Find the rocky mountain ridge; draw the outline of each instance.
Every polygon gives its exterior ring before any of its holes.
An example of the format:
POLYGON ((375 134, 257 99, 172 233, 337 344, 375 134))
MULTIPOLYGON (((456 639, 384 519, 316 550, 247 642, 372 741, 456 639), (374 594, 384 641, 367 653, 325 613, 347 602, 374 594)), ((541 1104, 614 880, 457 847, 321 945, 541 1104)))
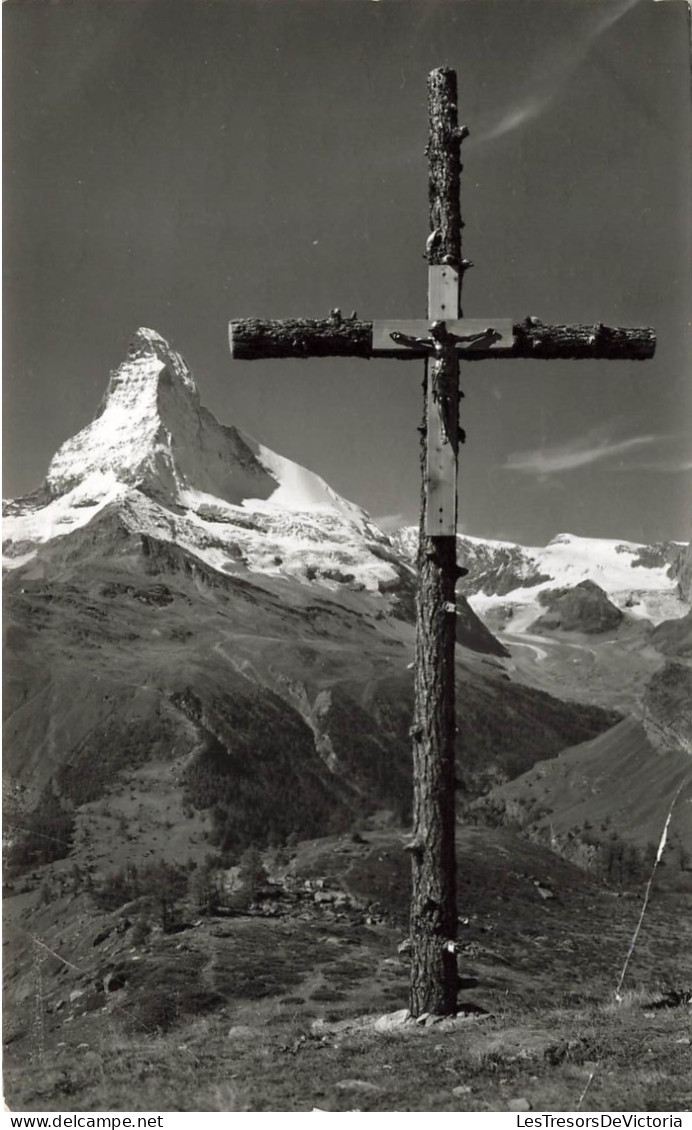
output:
POLYGON ((409 568, 390 554, 387 539, 361 508, 341 497, 317 475, 276 454, 234 427, 222 426, 201 404, 197 386, 182 357, 152 330, 139 329, 131 341, 126 360, 111 375, 106 396, 93 422, 61 446, 51 461, 42 489, 6 506, 4 565, 12 569, 32 559, 39 545, 88 524, 103 508, 116 504, 131 527, 180 544, 217 569, 231 571, 243 565, 255 571, 300 578, 319 570, 321 558, 329 558, 334 576, 321 576, 324 584, 343 582, 373 590, 395 583, 409 568))
MULTIPOLYGON (((551 589, 568 589, 587 581, 599 586, 611 602, 633 619, 648 619, 653 623, 684 616, 689 608, 686 563, 689 553, 688 544, 671 541, 650 545, 612 539, 582 537, 562 532, 541 548, 459 534, 458 539, 458 560, 469 570, 458 587, 479 614, 491 613, 497 618, 503 608, 511 617, 519 617, 524 627, 541 614, 539 594, 551 589)), ((417 543, 417 529, 407 526, 393 537, 403 556, 414 559, 417 543)))
MULTIPOLYGON (((64 443, 52 459, 43 485, 32 494, 5 504, 3 565, 10 570, 33 560, 40 545, 87 525, 102 511, 115 506, 128 530, 180 545, 215 569, 231 574, 247 572, 292 579, 337 591, 344 588, 382 594, 384 607, 398 603, 401 613, 412 617, 418 530, 409 526, 388 537, 362 508, 340 496, 320 476, 273 452, 234 426, 221 425, 202 404, 196 382, 181 355, 153 330, 140 328, 131 340, 125 361, 113 372, 96 419, 64 443)), ((685 615, 689 550, 674 541, 652 546, 560 534, 543 548, 459 535, 459 558, 469 572, 458 588, 480 614, 505 604, 529 612, 541 590, 592 581, 632 617, 659 620, 685 615)))

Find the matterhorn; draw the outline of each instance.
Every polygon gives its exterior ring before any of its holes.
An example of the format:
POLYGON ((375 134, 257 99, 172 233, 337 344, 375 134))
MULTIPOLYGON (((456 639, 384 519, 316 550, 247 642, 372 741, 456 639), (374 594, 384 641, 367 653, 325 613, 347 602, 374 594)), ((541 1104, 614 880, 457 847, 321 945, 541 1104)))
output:
POLYGON ((85 527, 107 508, 117 509, 130 531, 177 543, 216 570, 233 570, 242 566, 253 571, 316 579, 332 586, 339 581, 376 592, 402 579, 410 584, 411 566, 395 558, 387 561, 370 550, 388 541, 361 508, 339 496, 318 475, 275 453, 232 426, 222 426, 201 403, 196 383, 182 357, 155 331, 142 328, 134 334, 126 359, 111 375, 105 398, 93 422, 60 447, 51 461, 43 487, 31 497, 11 503, 6 512, 4 566, 14 568, 31 560, 41 545, 85 527))

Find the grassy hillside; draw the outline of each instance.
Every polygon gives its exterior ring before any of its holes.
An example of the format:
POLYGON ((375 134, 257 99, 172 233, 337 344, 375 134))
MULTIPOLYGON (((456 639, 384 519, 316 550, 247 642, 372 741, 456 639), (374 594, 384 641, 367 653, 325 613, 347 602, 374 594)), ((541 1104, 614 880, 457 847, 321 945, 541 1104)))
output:
POLYGON ((628 880, 648 875, 671 805, 675 801, 669 830, 668 847, 663 862, 668 883, 679 889, 692 889, 692 765, 688 754, 677 748, 662 750, 653 743, 642 723, 626 718, 611 730, 586 743, 561 752, 556 759, 540 763, 521 776, 492 790, 490 794, 475 803, 474 812, 483 820, 512 826, 552 846, 572 859, 607 877, 628 880))
MULTIPOLYGON (((6 1091, 10 1107, 29 1110, 459 1110, 572 1109, 592 1073, 589 1108, 677 1109, 692 1100, 682 1074, 685 1009, 649 1008, 664 994, 690 985, 689 893, 657 885, 621 1003, 612 994, 641 905, 641 875, 611 873, 609 885, 505 827, 461 827, 459 835, 459 1020, 455 1026, 374 1028, 375 1019, 407 1005, 409 860, 402 849, 409 812, 413 628, 371 594, 211 570, 175 546, 134 538, 105 521, 98 534, 51 547, 7 582, 6 756, 10 875, 5 899, 6 1091)), ((564 747, 602 740, 608 790, 625 776, 637 781, 631 746, 612 745, 618 715, 511 681, 505 669, 512 661, 459 646, 457 669, 459 815, 470 815, 477 797, 498 785, 528 789, 526 774, 562 774, 564 747)), ((625 801, 654 826, 671 776, 645 777, 625 801)), ((580 796, 578 774, 564 786, 565 805, 580 796)))
POLYGON ((459 1018, 453 1025, 373 1027, 377 1018, 407 1006, 408 961, 405 948, 408 869, 401 835, 373 824, 358 835, 300 843, 286 854, 265 852, 262 863, 270 875, 245 909, 199 915, 192 886, 178 901, 168 932, 162 931, 156 907, 150 908, 149 930, 142 927, 146 894, 109 912, 99 908, 98 893, 34 889, 7 899, 6 950, 7 986, 5 1076, 6 1100, 14 1110, 272 1110, 460 1111, 507 1110, 573 1110, 592 1073, 587 1109, 681 1110, 689 1104, 689 1033, 686 1007, 654 1008, 671 990, 690 983, 689 897, 655 893, 618 1003, 613 993, 640 907, 641 890, 627 894, 608 888, 543 848, 501 830, 467 828, 459 833, 459 1018))
MULTIPOLYGON (((59 546, 11 577, 6 589, 8 649, 5 734, 10 801, 8 816, 15 864, 23 867, 68 854, 75 839, 88 835, 97 867, 113 852, 113 823, 124 832, 116 852, 132 857, 148 850, 181 810, 221 853, 284 839, 291 833, 304 837, 344 829, 357 817, 386 806, 404 821, 409 811, 413 627, 387 615, 368 594, 332 594, 279 579, 252 580, 219 574, 174 547, 120 539, 117 526, 109 544, 88 543, 81 555, 59 546), (109 809, 100 829, 97 808, 109 809)), ((468 798, 612 724, 613 713, 562 702, 536 690, 511 684, 495 659, 458 648, 459 770, 468 798)))

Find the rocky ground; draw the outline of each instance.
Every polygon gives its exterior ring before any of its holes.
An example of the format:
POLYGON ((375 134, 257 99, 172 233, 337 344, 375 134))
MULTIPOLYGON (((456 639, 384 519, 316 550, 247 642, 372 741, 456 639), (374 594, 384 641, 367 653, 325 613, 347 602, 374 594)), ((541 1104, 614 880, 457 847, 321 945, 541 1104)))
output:
POLYGON ((296 845, 287 858, 265 852, 266 876, 243 908, 193 916, 190 901, 182 901, 166 933, 157 925, 143 934, 137 902, 102 911, 90 893, 60 895, 27 885, 7 900, 5 1078, 6 1099, 13 1110, 146 1110, 347 1111, 574 1110, 588 1083, 583 1109, 681 1110, 689 1106, 690 895, 655 888, 620 997, 614 992, 641 906, 642 890, 615 890, 505 829, 467 828, 459 835, 459 1015, 455 1023, 405 1021, 408 973, 406 910, 409 871, 400 835, 385 827, 296 845))

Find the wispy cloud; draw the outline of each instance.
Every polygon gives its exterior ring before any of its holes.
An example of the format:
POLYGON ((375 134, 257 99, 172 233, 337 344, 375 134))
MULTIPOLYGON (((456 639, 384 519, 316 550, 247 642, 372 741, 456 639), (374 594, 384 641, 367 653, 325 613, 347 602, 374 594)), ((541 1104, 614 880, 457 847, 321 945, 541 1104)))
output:
POLYGON ((508 110, 485 132, 477 140, 493 140, 513 131, 535 118, 545 109, 552 100, 554 91, 545 91, 526 94, 517 104, 508 110))
POLYGON ((493 140, 514 131, 537 117, 547 109, 572 76, 588 53, 595 41, 624 16, 640 0, 619 0, 621 2, 584 4, 581 9, 585 23, 569 40, 561 45, 551 43, 537 66, 530 71, 525 80, 524 87, 511 107, 505 110, 479 134, 474 136, 475 141, 493 140))
POLYGON ((584 436, 574 438, 557 445, 510 454, 504 464, 505 468, 533 474, 543 475, 570 470, 614 457, 652 444, 663 437, 655 435, 642 435, 620 440, 616 440, 606 437, 601 430, 589 432, 584 436))
POLYGON ((615 468, 619 471, 626 472, 640 471, 644 470, 653 472, 670 474, 692 472, 692 456, 683 456, 679 458, 665 458, 642 461, 637 461, 630 465, 625 465, 615 468))

